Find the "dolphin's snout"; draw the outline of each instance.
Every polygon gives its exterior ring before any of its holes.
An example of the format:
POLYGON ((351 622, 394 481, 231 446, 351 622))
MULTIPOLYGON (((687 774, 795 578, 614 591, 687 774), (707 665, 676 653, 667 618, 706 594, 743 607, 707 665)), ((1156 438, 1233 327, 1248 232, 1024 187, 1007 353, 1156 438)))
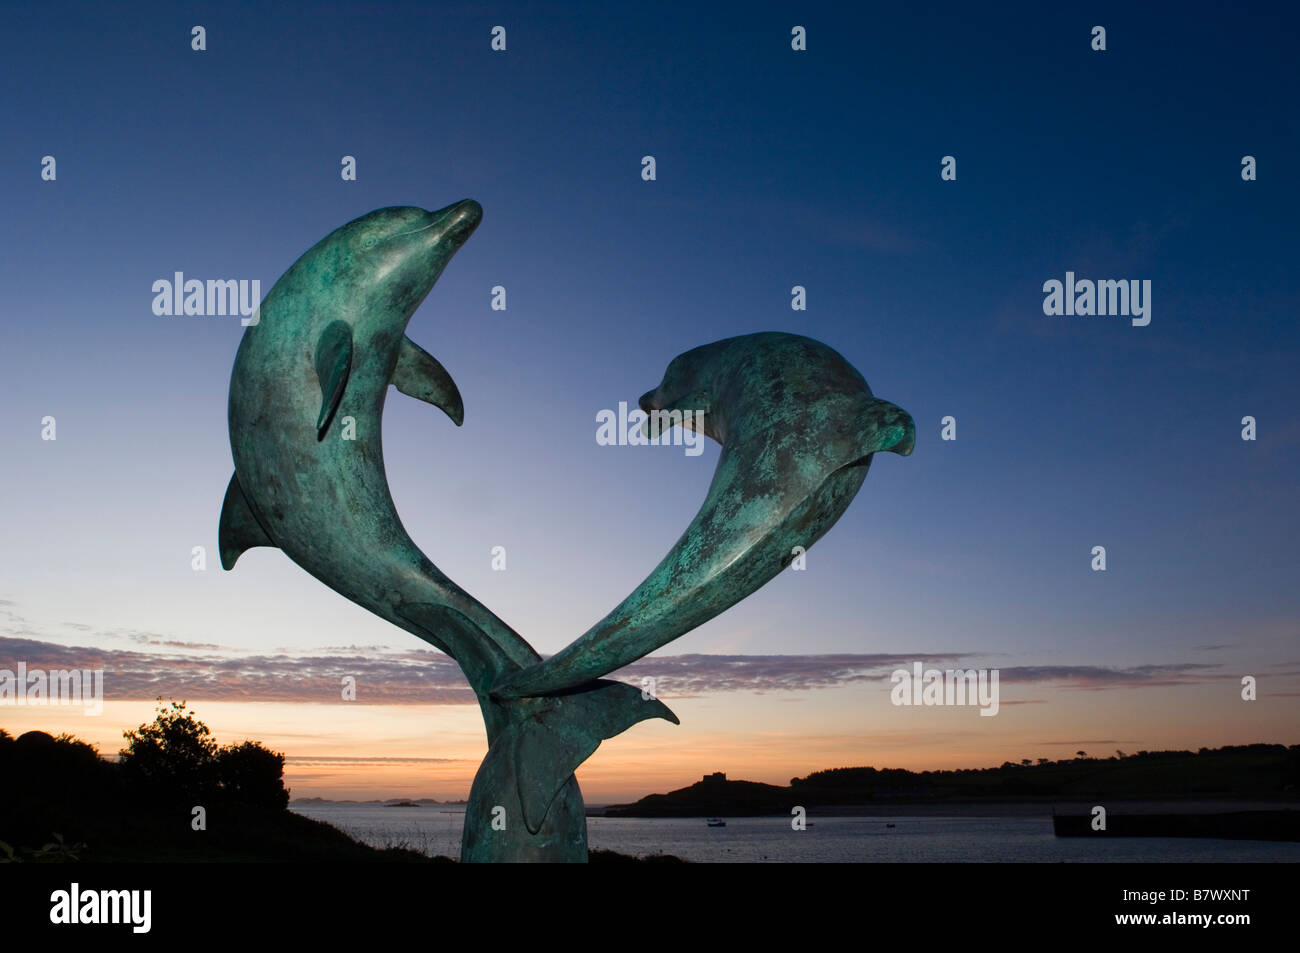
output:
POLYGON ((442 238, 449 238, 458 244, 462 243, 470 236, 482 219, 483 211, 481 205, 473 199, 466 199, 432 213, 432 217, 442 225, 440 232, 442 238))
POLYGON ((889 450, 903 456, 910 455, 915 448, 915 426, 911 416, 904 413, 904 419, 901 423, 903 430, 903 437, 889 450))
POLYGON ((648 439, 652 436, 651 429, 651 415, 662 408, 662 402, 657 397, 657 389, 644 393, 638 400, 639 407, 646 416, 641 422, 640 429, 641 435, 648 439))
POLYGON ((872 452, 888 451, 904 456, 911 455, 915 445, 915 424, 910 414, 889 402, 877 399, 874 407, 875 427, 874 448, 872 452))
POLYGON ((477 226, 482 219, 483 210, 480 204, 472 199, 467 199, 453 205, 453 220, 457 226, 471 230, 477 226))

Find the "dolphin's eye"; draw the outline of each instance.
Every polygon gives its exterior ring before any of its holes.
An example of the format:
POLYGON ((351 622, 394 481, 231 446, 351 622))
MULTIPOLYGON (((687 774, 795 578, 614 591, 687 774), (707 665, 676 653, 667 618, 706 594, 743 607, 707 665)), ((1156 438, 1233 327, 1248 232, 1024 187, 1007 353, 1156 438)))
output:
POLYGON ((378 240, 377 236, 373 233, 368 233, 363 235, 360 241, 360 245, 362 249, 371 249, 377 244, 378 240))

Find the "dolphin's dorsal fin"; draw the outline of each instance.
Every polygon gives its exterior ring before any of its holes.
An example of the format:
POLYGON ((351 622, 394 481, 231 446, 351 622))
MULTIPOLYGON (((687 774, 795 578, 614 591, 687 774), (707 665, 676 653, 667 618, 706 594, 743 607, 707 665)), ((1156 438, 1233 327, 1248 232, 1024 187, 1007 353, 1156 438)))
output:
POLYGON ((403 338, 392 380, 398 391, 441 408, 457 426, 462 426, 464 413, 462 398, 455 383, 447 371, 437 360, 408 338, 403 338))
POLYGON ((353 333, 350 325, 338 319, 327 326, 319 339, 315 359, 315 365, 322 392, 322 403, 317 422, 318 441, 323 439, 341 400, 350 372, 353 344, 353 333))
POLYGON ((241 554, 248 549, 260 546, 276 547, 252 510, 238 481, 238 474, 233 474, 225 496, 219 524, 219 548, 222 567, 227 570, 232 569, 241 554))

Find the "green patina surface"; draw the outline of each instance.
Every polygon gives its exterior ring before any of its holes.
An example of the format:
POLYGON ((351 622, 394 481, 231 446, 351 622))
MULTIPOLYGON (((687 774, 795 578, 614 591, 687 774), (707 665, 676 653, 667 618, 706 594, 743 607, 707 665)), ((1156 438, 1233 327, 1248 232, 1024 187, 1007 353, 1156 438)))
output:
POLYGON ((570 687, 625 666, 709 620, 763 586, 791 562, 795 546, 807 550, 838 520, 862 485, 874 452, 911 453, 915 426, 907 412, 874 397, 862 376, 834 350, 815 340, 787 333, 767 332, 726 339, 688 351, 671 361, 659 386, 639 400, 643 411, 704 409, 704 431, 724 448, 704 503, 676 544, 634 592, 570 646, 549 659, 510 676, 494 689, 498 697, 519 697, 570 687))
POLYGON ((432 213, 409 207, 380 209, 337 229, 305 253, 274 285, 241 342, 230 381, 229 424, 235 471, 227 491, 219 532, 222 563, 228 570, 249 547, 273 546, 336 591, 456 659, 479 700, 490 748, 472 786, 462 843, 463 861, 585 861, 586 816, 573 772, 604 740, 649 717, 677 720, 667 706, 629 686, 600 679, 714 617, 770 580, 833 525, 857 493, 875 451, 911 452, 913 420, 894 405, 875 399, 860 374, 826 344, 792 334, 762 333, 717 341, 673 359, 659 387, 640 398, 642 410, 703 410, 703 430, 724 447, 705 502, 677 544, 633 593, 571 646, 546 661, 516 632, 437 569, 410 539, 397 514, 384 473, 381 417, 389 385, 441 408, 458 427, 465 417, 460 393, 446 369, 404 334, 411 316, 482 216, 477 202, 464 201, 432 213))

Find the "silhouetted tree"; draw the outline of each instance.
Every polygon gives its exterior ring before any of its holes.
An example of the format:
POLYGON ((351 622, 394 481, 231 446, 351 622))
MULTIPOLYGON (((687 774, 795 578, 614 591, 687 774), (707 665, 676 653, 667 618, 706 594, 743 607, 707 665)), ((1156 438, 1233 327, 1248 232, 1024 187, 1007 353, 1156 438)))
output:
POLYGON ((284 809, 288 806, 289 792, 282 782, 284 755, 270 750, 253 741, 246 741, 241 744, 224 747, 217 753, 217 771, 220 781, 222 795, 228 799, 251 805, 275 809, 284 809))
POLYGON ((127 781, 148 790, 162 800, 190 804, 199 804, 214 792, 216 786, 215 761, 218 747, 206 725, 196 719, 184 701, 162 704, 160 698, 155 721, 123 734, 128 743, 119 756, 119 764, 127 781))
POLYGON ((216 801, 225 801, 278 810, 287 808, 289 793, 282 782, 284 757, 251 740, 219 748, 206 724, 197 719, 184 701, 162 704, 160 700, 155 721, 124 734, 129 744, 119 755, 119 766, 126 781, 148 795, 168 804, 190 806, 216 801))

